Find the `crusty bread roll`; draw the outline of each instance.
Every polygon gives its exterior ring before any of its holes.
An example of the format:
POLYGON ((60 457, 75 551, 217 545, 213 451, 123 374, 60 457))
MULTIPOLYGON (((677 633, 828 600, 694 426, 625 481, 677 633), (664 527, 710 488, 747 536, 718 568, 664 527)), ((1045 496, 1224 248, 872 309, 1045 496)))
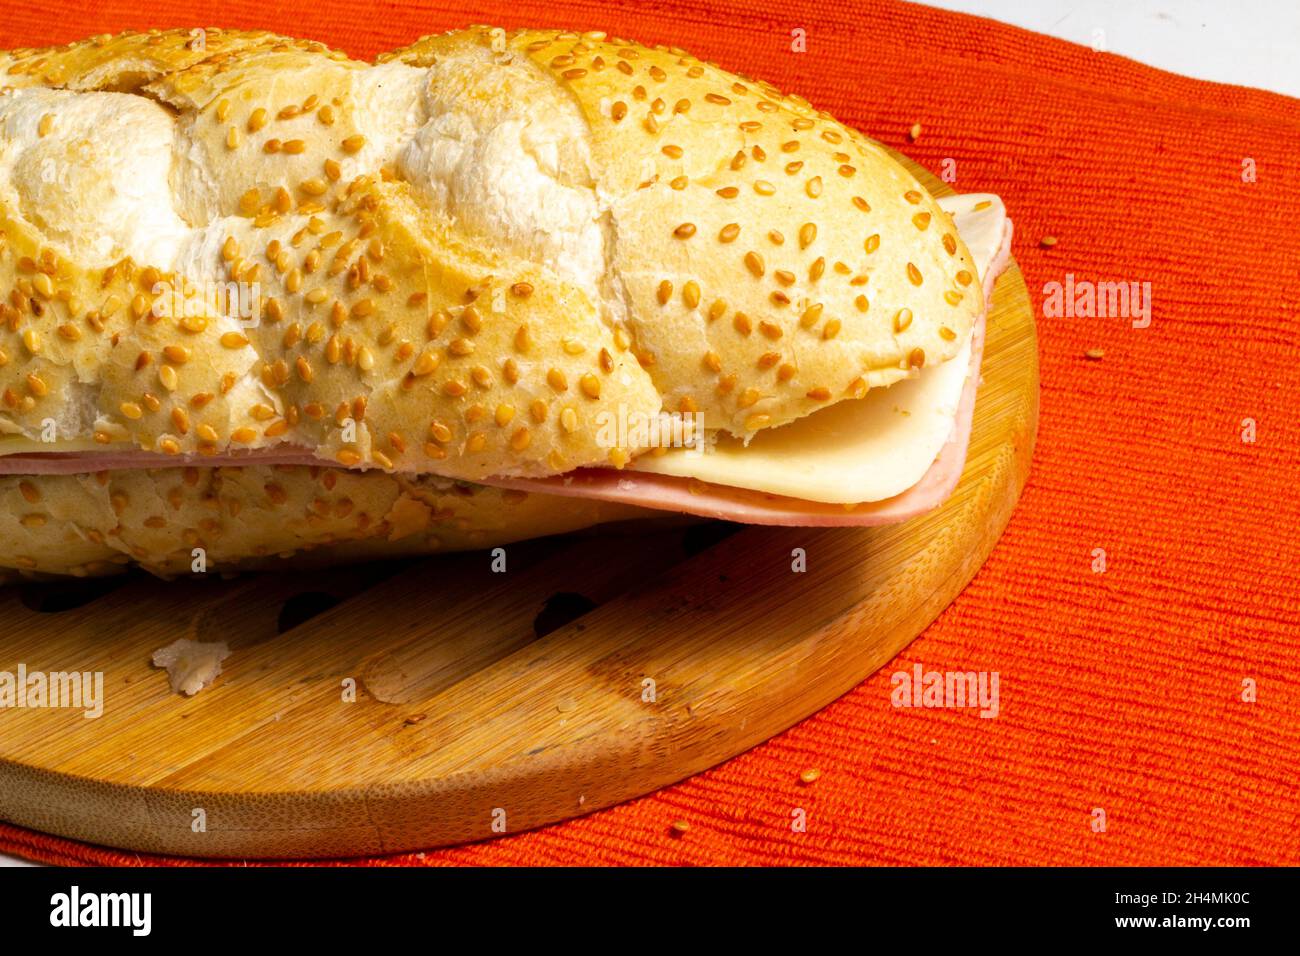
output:
MULTIPOLYGON (((189 537, 208 542, 198 508, 227 497, 247 510, 264 507, 269 465, 207 472, 195 466, 231 453, 302 449, 343 470, 283 469, 274 478, 310 523, 316 486, 333 480, 374 524, 414 489, 454 480, 558 475, 586 465, 622 467, 649 449, 603 440, 599 422, 691 411, 708 428, 748 437, 957 356, 985 304, 969 253, 945 211, 883 148, 797 98, 673 50, 592 34, 477 27, 423 40, 366 64, 307 40, 212 29, 99 37, 65 47, 0 54, 0 284, 0 437, 45 449, 173 456, 182 469, 0 480, 0 498, 31 488, 56 505, 48 529, 0 520, 0 566, 84 571, 121 553, 166 572, 189 537), (177 522, 155 538, 134 520, 177 522), (157 516, 138 501, 169 501, 157 516), (94 538, 117 531, 110 552, 94 538), (114 488, 130 503, 114 512, 114 488)), ((483 489, 469 527, 484 544, 603 520, 588 503, 537 498, 538 513, 505 523, 488 515, 505 497, 483 489)), ((319 534, 280 534, 279 519, 238 530, 227 512, 219 551, 230 560, 363 533, 345 515, 318 523, 319 534)), ((422 528, 455 547, 471 541, 422 528)))
POLYGON ((25 573, 95 576, 117 572, 134 563, 164 578, 199 570, 207 573, 311 563, 330 563, 474 549, 576 530, 601 523, 662 516, 660 512, 593 500, 563 499, 438 478, 324 467, 258 465, 226 468, 190 467, 120 470, 78 475, 0 477, 0 565, 25 573))

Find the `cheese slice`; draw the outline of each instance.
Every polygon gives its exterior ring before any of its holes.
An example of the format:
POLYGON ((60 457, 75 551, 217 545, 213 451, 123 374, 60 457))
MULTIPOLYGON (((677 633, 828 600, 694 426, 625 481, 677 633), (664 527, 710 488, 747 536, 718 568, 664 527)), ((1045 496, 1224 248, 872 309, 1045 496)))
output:
MULTIPOLYGON (((917 377, 871 391, 862 399, 841 402, 781 427, 759 431, 749 442, 724 433, 705 451, 676 448, 635 459, 634 470, 685 478, 816 502, 843 504, 878 501, 896 496, 919 482, 951 436, 965 381, 970 371, 970 336, 953 359, 924 369, 917 377)), ((997 195, 969 194, 939 199, 939 203, 952 217, 974 260, 982 281, 1000 248, 1006 223, 1006 209, 997 195)))

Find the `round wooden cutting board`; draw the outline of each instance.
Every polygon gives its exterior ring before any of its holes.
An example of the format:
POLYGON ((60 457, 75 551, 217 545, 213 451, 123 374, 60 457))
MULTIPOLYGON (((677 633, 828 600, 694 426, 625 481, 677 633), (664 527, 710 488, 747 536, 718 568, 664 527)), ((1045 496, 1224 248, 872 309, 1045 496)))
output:
MULTIPOLYGON (((143 576, 0 588, 0 669, 103 671, 105 704, 98 720, 69 709, 0 709, 0 818, 50 833, 135 850, 212 857, 313 857, 373 854, 486 838, 590 812, 659 788, 717 764, 777 734, 838 698, 900 652, 954 599, 982 565, 1007 524, 1027 476, 1036 434, 1039 385, 1034 313, 1015 263, 1000 277, 989 314, 983 368, 968 459, 959 487, 939 510, 901 525, 868 529, 741 528, 715 524, 670 527, 650 533, 588 535, 510 546, 506 573, 493 573, 486 552, 307 573, 249 575, 230 581, 159 581, 143 576), (150 654, 180 637, 229 643, 232 651, 216 684, 191 699, 173 694, 150 654), (807 571, 792 571, 792 550, 805 549, 807 571)), ((937 196, 952 192, 922 169, 905 161, 937 196)))

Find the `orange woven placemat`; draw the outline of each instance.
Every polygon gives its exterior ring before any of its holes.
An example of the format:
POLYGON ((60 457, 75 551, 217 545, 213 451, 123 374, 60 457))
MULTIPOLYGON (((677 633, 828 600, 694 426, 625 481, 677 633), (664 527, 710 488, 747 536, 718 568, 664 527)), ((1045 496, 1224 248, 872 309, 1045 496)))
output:
MULTIPOLYGON (((899 658, 835 704, 765 745, 671 789, 592 816, 492 843, 365 862, 443 864, 1225 864, 1300 863, 1300 511, 1294 486, 1300 474, 1300 243, 1296 237, 1300 168, 1300 102, 1268 93, 1199 82, 988 21, 892 2, 829 0, 694 0, 465 3, 450 11, 412 2, 283 4, 226 0, 216 10, 180 0, 95 0, 89 4, 52 0, 0 12, 0 48, 54 43, 126 28, 189 26, 218 14, 224 26, 266 28, 321 40, 361 58, 466 23, 579 27, 675 45, 797 93, 936 170, 955 159, 958 190, 999 192, 1017 223, 1017 255, 1039 312, 1048 282, 1150 282, 1151 325, 1135 329, 1130 318, 1040 317, 1042 408, 1037 458, 1020 506, 994 555, 959 599, 899 658), (1001 715, 890 707, 890 674, 920 661, 926 669, 999 672, 1001 715), (806 810, 807 832, 791 832, 792 809, 806 810), (791 52, 793 29, 806 31, 807 53, 791 52), (690 820, 689 834, 671 838, 668 823, 690 820), (1256 441, 1242 441, 1243 419, 1255 421, 1256 441), (806 787, 797 778, 809 766, 823 775, 806 787), (1094 830, 1094 807, 1106 811, 1106 832, 1094 830), (1105 549, 1106 572, 1092 570, 1096 548, 1105 549), (1255 702, 1242 700, 1245 680, 1258 688, 1255 702), (916 144, 905 140, 914 121, 924 126, 916 144)), ((143 858, 0 825, 0 849, 49 862, 137 863, 143 858)))

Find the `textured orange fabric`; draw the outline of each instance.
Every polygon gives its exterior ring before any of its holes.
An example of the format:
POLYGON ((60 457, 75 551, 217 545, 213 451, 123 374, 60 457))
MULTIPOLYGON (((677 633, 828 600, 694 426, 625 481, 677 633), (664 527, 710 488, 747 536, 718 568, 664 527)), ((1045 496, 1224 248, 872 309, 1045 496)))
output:
MULTIPOLYGON (((1038 452, 1022 502, 998 548, 968 589, 904 654, 840 701, 762 747, 665 791, 580 820, 486 844, 371 861, 382 864, 852 864, 1300 864, 1300 444, 1300 242, 1296 237, 1300 103, 1282 96, 1195 81, 983 20, 898 3, 833 0, 582 1, 565 6, 526 0, 441 5, 320 1, 301 5, 227 0, 215 8, 174 0, 51 1, 7 7, 0 17, 0 47, 63 42, 96 32, 219 21, 315 37, 361 58, 467 22, 578 27, 672 44, 797 93, 935 169, 954 158, 958 190, 999 192, 1017 223, 1016 253, 1038 307, 1046 283, 1078 280, 1152 283, 1151 326, 1136 330, 1127 318, 1041 318, 1042 408, 1038 452), (916 662, 937 670, 990 670, 1001 674, 1001 715, 986 721, 967 711, 892 708, 889 675, 916 662), (692 822, 688 835, 673 839, 666 826, 678 817, 692 822), (795 807, 807 810, 807 833, 790 832, 795 807), (807 31, 807 53, 790 52, 794 28, 807 31), (1106 833, 1092 831, 1092 809, 1107 812, 1106 833), (796 775, 812 765, 823 777, 803 787, 796 775), (1246 417, 1258 423, 1255 443, 1240 438, 1246 417), (1106 549, 1107 571, 1091 570, 1096 547, 1106 549), (1247 678, 1258 683, 1257 702, 1241 700, 1247 678), (1254 160, 1257 182, 1242 182, 1244 159, 1254 160), (918 120, 925 130, 913 145, 905 133, 918 120), (1050 251, 1037 244, 1048 233, 1060 240, 1050 251)), ((135 863, 142 858, 0 826, 0 848, 50 862, 135 863)))

